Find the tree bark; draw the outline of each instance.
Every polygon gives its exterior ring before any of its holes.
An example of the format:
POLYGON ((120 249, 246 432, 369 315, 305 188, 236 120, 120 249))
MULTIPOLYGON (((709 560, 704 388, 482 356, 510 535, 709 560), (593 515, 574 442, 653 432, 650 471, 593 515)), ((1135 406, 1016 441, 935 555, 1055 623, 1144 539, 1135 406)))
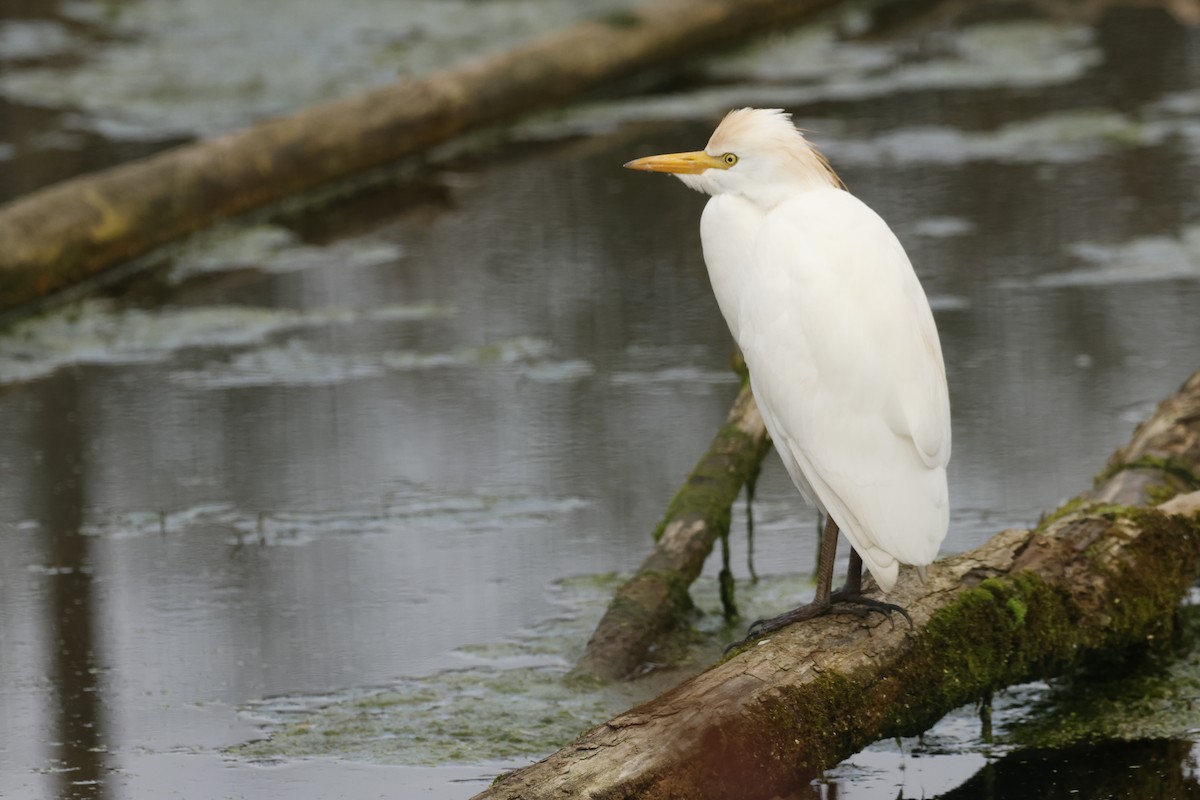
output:
POLYGON ((1200 570, 1200 491, 1180 494, 1156 506, 1150 504, 1180 487, 1200 487, 1200 375, 1199 371, 1138 430, 1128 446, 1116 454, 1094 488, 1032 530, 1005 530, 979 549, 936 562, 925 585, 907 570, 889 599, 908 607, 916 627, 881 618, 827 617, 789 627, 759 642, 654 700, 604 723, 540 762, 500 778, 476 798, 749 798, 788 795, 839 761, 879 738, 920 733, 949 711, 1011 684, 1054 675, 1086 662, 1092 655, 1167 641, 1178 603, 1200 570))
POLYGON ((218 138, 178 147, 152 157, 55 184, 0 207, 0 311, 28 303, 213 222, 292 194, 414 154, 470 129, 552 105, 613 80, 651 67, 671 71, 687 56, 808 17, 837 0, 656 0, 629 12, 571 27, 503 54, 487 57, 416 80, 409 80, 264 122, 218 138))
POLYGON ((645 663, 651 647, 666 632, 679 625, 692 605, 687 589, 698 576, 717 539, 728 534, 733 503, 770 448, 770 440, 747 381, 742 388, 723 425, 681 489, 677 492, 655 534, 656 545, 632 578, 620 588, 597 627, 572 675, 577 680, 611 681, 632 676, 645 663))

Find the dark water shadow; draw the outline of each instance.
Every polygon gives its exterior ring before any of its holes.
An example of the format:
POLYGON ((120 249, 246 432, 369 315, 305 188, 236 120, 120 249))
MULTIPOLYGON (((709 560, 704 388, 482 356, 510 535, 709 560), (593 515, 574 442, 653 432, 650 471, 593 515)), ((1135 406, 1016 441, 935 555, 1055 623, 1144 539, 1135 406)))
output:
POLYGON ((973 777, 955 789, 939 796, 940 800, 1145 800, 1156 798, 1183 800, 1200 797, 1200 784, 1197 780, 1195 746, 1192 742, 1176 740, 1139 740, 1135 741, 1107 741, 1061 748, 1024 750, 1014 753, 986 766, 973 777))
POLYGON ((81 534, 84 509, 83 474, 84 462, 80 388, 73 372, 63 373, 45 386, 35 437, 44 457, 41 465, 39 522, 43 535, 47 589, 44 596, 45 629, 47 634, 46 668, 52 689, 48 698, 56 708, 48 717, 53 731, 46 744, 48 761, 55 765, 56 797, 96 799, 106 797, 105 722, 101 699, 103 688, 98 660, 95 613, 96 601, 90 550, 94 540, 81 534))

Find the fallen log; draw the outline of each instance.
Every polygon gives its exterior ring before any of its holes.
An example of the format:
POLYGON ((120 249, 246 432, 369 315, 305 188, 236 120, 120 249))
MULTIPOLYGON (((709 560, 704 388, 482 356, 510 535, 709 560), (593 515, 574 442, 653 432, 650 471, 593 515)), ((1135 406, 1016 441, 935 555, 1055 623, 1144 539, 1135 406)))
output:
POLYGON ((644 664, 653 645, 684 620, 692 606, 688 588, 699 575, 717 539, 728 535, 732 506, 743 486, 754 476, 771 443, 747 381, 742 388, 727 417, 708 448, 670 504, 655 533, 655 546, 634 575, 621 586, 599 623, 572 675, 575 680, 612 681, 632 676, 644 664))
POLYGON ((218 220, 421 151, 466 131, 552 105, 613 80, 648 69, 677 70, 684 57, 801 20, 837 0, 657 0, 627 12, 575 26, 504 53, 257 124, 214 139, 181 146, 157 155, 59 183, 0 206, 0 312, 38 299, 218 220))
POLYGON ((1127 447, 1116 454, 1094 488, 1032 530, 1012 529, 1000 533, 981 548, 936 562, 925 585, 906 571, 891 598, 909 609, 915 627, 880 618, 828 617, 785 628, 659 697, 598 726, 544 760, 499 779, 476 800, 507 798, 764 798, 790 794, 839 761, 880 738, 921 733, 949 711, 1012 684, 1060 674, 1097 655, 1168 640, 1178 603, 1200 570, 1200 490, 1177 495, 1154 506, 1182 484, 1200 486, 1200 375, 1198 371, 1141 426, 1127 447), (1130 474, 1156 477, 1132 482, 1130 474), (1119 496, 1122 506, 1104 501, 1119 496))

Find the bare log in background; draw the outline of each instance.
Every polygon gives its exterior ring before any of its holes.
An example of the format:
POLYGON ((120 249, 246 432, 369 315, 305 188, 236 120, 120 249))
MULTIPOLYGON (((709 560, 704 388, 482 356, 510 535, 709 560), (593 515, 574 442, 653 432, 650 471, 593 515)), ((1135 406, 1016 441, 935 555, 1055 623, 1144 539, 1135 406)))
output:
POLYGON ((542 761, 503 777, 477 799, 589 797, 594 798, 764 798, 787 794, 878 738, 920 733, 952 709, 1012 684, 1061 673, 1097 653, 1168 640, 1178 603, 1200 570, 1200 490, 1178 495, 1156 507, 1149 504, 1184 486, 1200 483, 1200 375, 1199 371, 1142 426, 1127 447, 1117 453, 1094 490, 1034 530, 1006 530, 977 550, 938 561, 924 586, 907 570, 890 598, 910 609, 916 629, 876 617, 865 623, 854 618, 827 617, 786 628, 654 700, 597 727, 542 761), (1123 506, 1101 502, 1119 496, 1123 506))
POLYGON ((679 492, 675 495, 657 531, 655 547, 631 579, 620 588, 597 627, 572 675, 576 679, 607 681, 629 677, 646 661, 649 650, 665 633, 679 625, 692 605, 687 589, 698 576, 717 539, 728 534, 733 503, 770 448, 770 440, 747 381, 740 392, 723 425, 679 492))
POLYGON ((0 311, 28 303, 214 221, 423 150, 470 129, 549 106, 620 77, 653 67, 668 70, 690 54, 803 19, 837 0, 659 0, 604 20, 580 24, 500 55, 488 57, 417 80, 405 81, 259 124, 215 139, 178 147, 155 156, 47 187, 0 207, 0 311))

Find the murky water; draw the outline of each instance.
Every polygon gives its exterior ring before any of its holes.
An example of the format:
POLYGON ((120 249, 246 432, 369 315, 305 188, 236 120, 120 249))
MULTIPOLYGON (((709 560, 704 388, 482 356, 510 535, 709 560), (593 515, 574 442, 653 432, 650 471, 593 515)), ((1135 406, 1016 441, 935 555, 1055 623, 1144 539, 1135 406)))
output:
MULTIPOLYGON (((586 106, 523 123, 511 144, 321 204, 240 221, 181 245, 119 299, 98 297, 13 325, 0 339, 0 719, 0 795, 7 797, 467 797, 503 767, 524 762, 673 677, 595 695, 565 692, 554 681, 579 650, 618 573, 639 563, 664 504, 704 447, 735 393, 727 338, 701 264, 696 222, 703 199, 668 179, 620 171, 635 155, 700 146, 719 113, 733 104, 786 105, 815 134, 849 185, 894 225, 932 296, 945 349, 955 416, 950 550, 969 549, 1007 525, 1026 524, 1081 488, 1138 421, 1200 363, 1200 33, 1159 10, 1115 7, 1089 20, 1050 21, 1008 5, 951 23, 939 18, 839 45, 833 32, 859 29, 859 11, 707 64, 703 79, 680 93, 586 106)), ((305 80, 240 84, 212 63, 194 69, 177 37, 203 42, 199 0, 171 7, 193 23, 172 34, 165 3, 17 3, 0 18, 0 197, 288 106, 450 60, 452 35, 419 3, 380 27, 418 39, 367 36, 362 24, 396 3, 356 4, 357 34, 333 33, 310 51, 332 78, 317 91, 305 80), (179 93, 152 92, 119 76, 165 53, 183 53, 179 93), (415 60, 363 67, 361 45, 415 60)), ((1200 714, 1130 735, 1137 741, 1023 755, 983 744, 969 708, 917 743, 880 744, 838 769, 822 792, 840 797, 1009 796, 998 788, 1017 773, 1050 798, 1065 769, 1084 777, 1119 759, 1149 766, 1072 785, 1135 787, 1157 770, 1164 786, 1193 792, 1200 714)), ((756 551, 762 585, 741 590, 747 610, 784 607, 806 592, 814 523, 773 459, 760 483, 756 551)), ((312 9, 277 27, 285 44, 331 26, 312 9)), ((997 708, 1015 722, 1050 694, 1029 686, 997 708)), ((691 653, 697 663, 719 648, 722 624, 710 614, 691 653)), ((734 537, 735 570, 746 576, 742 529, 734 537)), ((710 579, 702 579, 697 604, 717 608, 710 579)), ((1170 685, 1198 679, 1166 665, 1170 685)))

